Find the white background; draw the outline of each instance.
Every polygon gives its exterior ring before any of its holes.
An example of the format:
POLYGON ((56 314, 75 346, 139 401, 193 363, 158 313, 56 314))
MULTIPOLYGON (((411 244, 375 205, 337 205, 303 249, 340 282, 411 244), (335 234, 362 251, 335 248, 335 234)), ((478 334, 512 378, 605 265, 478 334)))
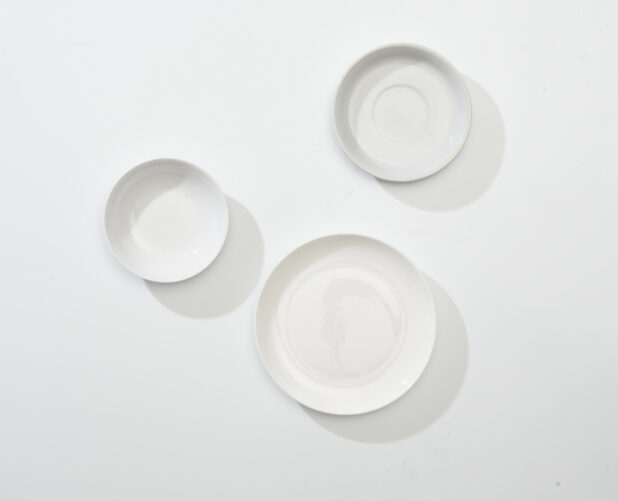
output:
POLYGON ((0 499, 5 500, 409 500, 618 500, 618 239, 617 235, 618 5, 615 1, 544 1, 206 2, 169 1, 41 2, 2 0, 0 9, 0 215, 2 271, 0 333, 0 499), (404 251, 430 278, 439 311, 437 349, 423 378, 399 401, 378 413, 352 418, 329 417, 303 409, 274 386, 259 361, 253 340, 252 317, 259 286, 280 257, 308 239, 332 232, 358 232, 376 236, 404 251), (383 185, 350 163, 335 142, 330 113, 339 78, 353 61, 371 49, 392 42, 417 42, 441 51, 465 76, 470 86, 474 116, 470 139, 460 157, 438 175, 412 185, 383 185), (156 157, 176 157, 195 163, 214 176, 231 199, 231 233, 222 254, 209 271, 188 282, 169 286, 147 284, 117 265, 106 246, 101 223, 105 200, 115 181, 132 166, 156 157))

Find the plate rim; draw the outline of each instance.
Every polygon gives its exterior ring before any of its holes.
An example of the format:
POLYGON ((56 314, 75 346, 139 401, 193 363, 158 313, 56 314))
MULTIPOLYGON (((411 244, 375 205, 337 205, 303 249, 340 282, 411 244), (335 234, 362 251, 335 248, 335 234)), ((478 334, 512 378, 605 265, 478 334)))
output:
POLYGON ((169 157, 160 157, 140 163, 131 168, 122 175, 114 184, 108 194, 105 203, 103 213, 103 226, 105 238, 108 246, 116 260, 127 270, 138 277, 151 282, 160 283, 175 283, 190 279, 202 272, 214 262, 220 253, 227 239, 229 231, 229 208, 226 195, 212 175, 211 175, 203 169, 192 163, 181 159, 169 157), (164 162, 185 166, 197 171, 209 181, 216 190, 222 196, 222 207, 225 213, 221 220, 224 224, 224 234, 212 258, 196 272, 192 272, 188 274, 179 275, 179 278, 163 278, 140 273, 131 266, 117 253, 111 240, 108 232, 109 210, 109 206, 112 196, 118 187, 129 177, 137 171, 164 162))
POLYGON ((329 233, 309 239, 287 251, 284 251, 271 268, 262 282, 253 311, 253 337, 259 358, 266 373, 279 390, 303 407, 328 415, 345 416, 364 415, 378 410, 388 406, 400 399, 417 383, 424 373, 433 355, 437 333, 437 312, 434 297, 428 282, 423 272, 408 257, 395 247, 381 239, 361 233, 346 232, 344 233, 329 233), (258 335, 258 316, 261 300, 267 284, 274 273, 283 261, 294 252, 312 243, 334 237, 350 237, 366 239, 383 245, 402 256, 405 260, 419 276, 421 285, 430 301, 431 314, 431 346, 422 369, 416 377, 401 386, 402 390, 397 397, 374 406, 369 406, 361 411, 349 411, 331 410, 317 406, 307 404, 288 392, 275 376, 271 372, 260 347, 258 335))
POLYGON ((462 75, 448 59, 435 50, 421 44, 415 43, 401 42, 381 45, 365 53, 355 60, 347 69, 339 81, 332 106, 331 118, 337 141, 350 161, 367 173, 374 177, 388 182, 403 183, 421 180, 438 172, 450 164, 456 157, 466 143, 469 135, 472 123, 472 104, 469 89, 462 75), (388 176, 376 174, 370 165, 365 165, 353 156, 342 139, 337 122, 337 105, 340 99, 343 84, 355 68, 368 58, 376 53, 391 49, 405 49, 423 52, 442 62, 453 74, 464 91, 466 110, 465 116, 466 122, 465 130, 460 144, 452 153, 445 162, 439 164, 432 169, 419 175, 388 176))

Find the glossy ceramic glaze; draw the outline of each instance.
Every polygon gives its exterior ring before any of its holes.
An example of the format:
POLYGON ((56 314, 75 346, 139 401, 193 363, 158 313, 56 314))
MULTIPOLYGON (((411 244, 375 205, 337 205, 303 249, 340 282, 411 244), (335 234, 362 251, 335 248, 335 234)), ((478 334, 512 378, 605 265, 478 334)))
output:
POLYGON ((428 362, 434 342, 436 322, 432 296, 420 272, 401 254, 386 244, 367 237, 354 235, 335 235, 314 240, 295 250, 279 263, 268 279, 259 299, 256 315, 256 332, 258 348, 268 372, 284 391, 304 405, 323 412, 335 414, 359 414, 385 406, 405 393, 419 377, 428 362))
POLYGON ((109 195, 105 212, 105 230, 108 241, 114 255, 125 267, 140 277, 157 282, 173 282, 186 279, 202 271, 215 259, 225 240, 228 228, 228 209, 225 196, 211 177, 195 166, 183 161, 171 159, 160 159, 144 163, 132 169, 119 180, 109 195))
POLYGON ((394 45, 379 49, 365 56, 352 66, 342 80, 335 100, 334 119, 338 139, 347 154, 357 165, 378 178, 393 181, 411 181, 431 175, 447 165, 457 154, 465 142, 471 122, 471 106, 467 88, 461 76, 447 60, 432 50, 416 45, 394 45))

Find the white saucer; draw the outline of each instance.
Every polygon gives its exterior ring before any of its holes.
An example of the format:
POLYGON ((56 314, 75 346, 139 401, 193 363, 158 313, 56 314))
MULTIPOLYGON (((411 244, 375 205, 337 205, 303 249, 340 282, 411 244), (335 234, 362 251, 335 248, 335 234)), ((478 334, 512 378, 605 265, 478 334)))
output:
POLYGON ((228 228, 228 209, 225 196, 211 177, 200 169, 186 162, 172 159, 159 159, 144 163, 127 172, 116 184, 108 197, 105 213, 105 233, 111 249, 117 260, 133 273, 147 280, 158 282, 174 282, 192 277, 207 267, 215 258, 223 246, 228 228))
POLYGON ((268 372, 284 391, 303 405, 327 413, 345 415, 365 413, 385 406, 404 394, 420 376, 430 357, 434 342, 436 325, 435 310, 431 293, 420 272, 401 254, 386 244, 367 237, 354 235, 334 235, 312 241, 295 250, 281 261, 267 280, 258 302, 256 317, 256 335, 259 352, 268 372))
POLYGON ((446 166, 459 152, 466 140, 471 122, 471 103, 463 78, 447 60, 432 50, 416 45, 394 45, 381 48, 368 54, 353 65, 343 78, 337 93, 334 109, 334 119, 337 136, 344 150, 353 162, 375 177, 392 181, 411 181, 431 175, 446 166))

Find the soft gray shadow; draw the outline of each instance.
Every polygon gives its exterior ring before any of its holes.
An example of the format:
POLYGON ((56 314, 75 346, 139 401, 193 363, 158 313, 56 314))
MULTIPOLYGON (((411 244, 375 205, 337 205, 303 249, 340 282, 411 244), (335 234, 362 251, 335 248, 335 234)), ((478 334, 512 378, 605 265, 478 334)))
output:
POLYGON ((338 416, 326 414, 301 406, 309 416, 321 426, 336 434, 346 438, 364 442, 386 442, 401 439, 419 432, 438 420, 447 410, 455 398, 463 382, 466 370, 468 357, 468 345, 464 322, 455 304, 445 291, 433 279, 426 278, 434 297, 437 314, 437 330, 435 344, 430 360, 422 376, 406 394, 385 408, 366 414, 351 416, 338 416))
POLYGON ((469 136, 461 151, 449 165, 432 176, 414 182, 400 183, 379 180, 380 185, 391 195, 405 204, 420 209, 436 211, 451 210, 462 207, 479 198, 490 186, 498 172, 505 149, 505 130, 501 115, 496 104, 483 88, 475 82, 466 78, 472 105, 472 120, 469 136))
POLYGON ((251 213, 240 202, 228 197, 227 199, 230 219, 229 230, 225 243, 220 253, 212 264, 201 273, 185 281, 174 283, 158 283, 145 281, 149 290, 159 302, 174 312, 190 317, 202 318, 219 316, 233 310, 244 301, 257 284, 263 264, 263 241, 258 225, 251 213))

